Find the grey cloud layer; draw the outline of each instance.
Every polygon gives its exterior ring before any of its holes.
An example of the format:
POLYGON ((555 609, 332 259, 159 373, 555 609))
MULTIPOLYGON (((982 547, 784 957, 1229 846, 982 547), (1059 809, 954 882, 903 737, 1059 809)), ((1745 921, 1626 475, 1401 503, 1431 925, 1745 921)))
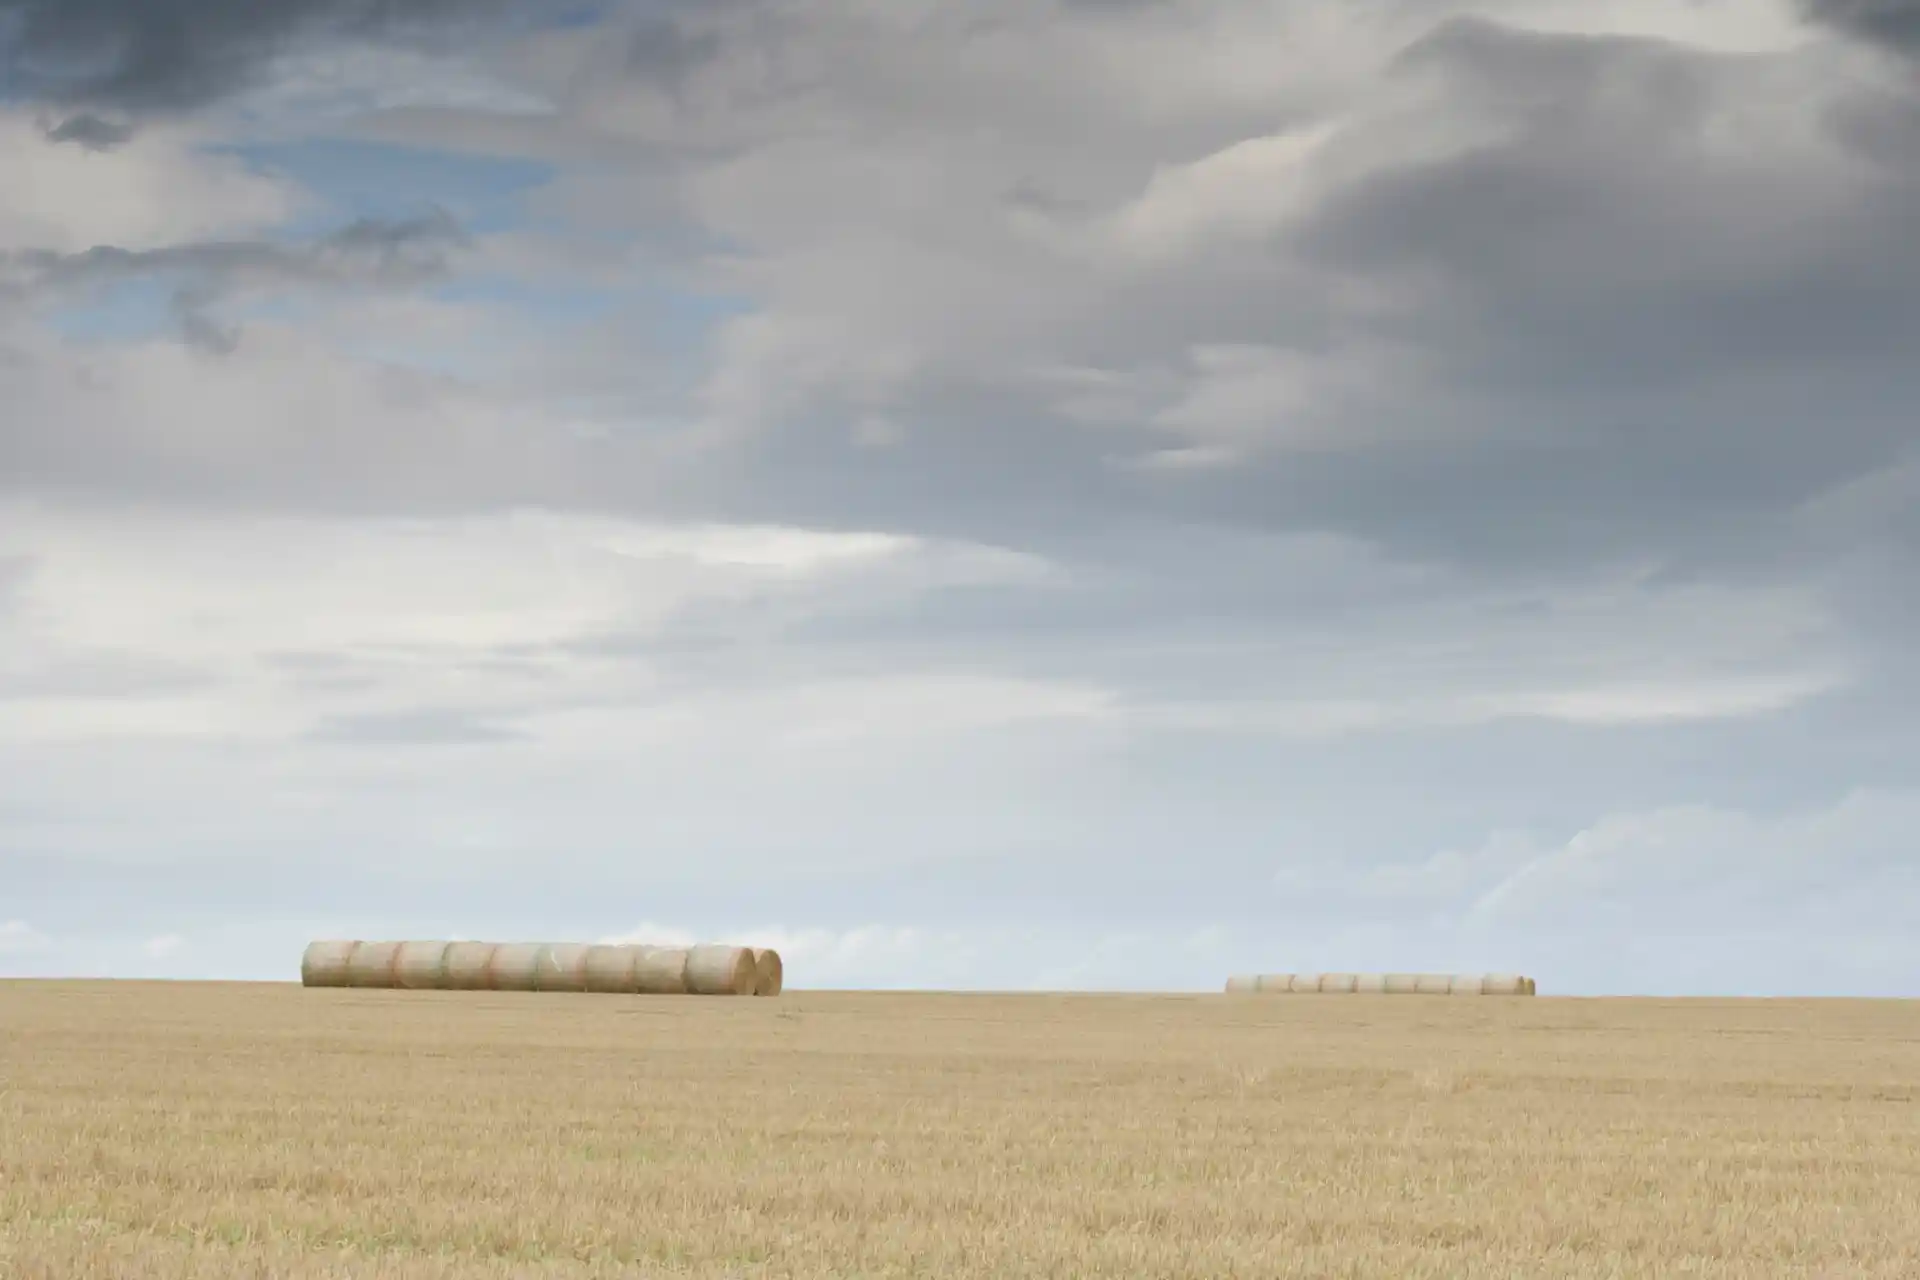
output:
MULTIPOLYGON (((572 619, 537 638, 188 653, 178 661, 231 694, 261 759, 227 743, 102 738, 145 784, 119 800, 144 831, 176 830, 211 866, 267 843, 278 858, 383 861, 410 847, 413 902, 456 865, 501 900, 533 855, 590 883, 697 898, 730 858, 828 914, 857 870, 864 911, 1099 912, 1130 927, 1158 912, 1196 928, 1217 911, 1251 935, 1326 905, 1440 949, 1519 939, 1571 967, 1662 885, 1694 907, 1722 898, 1770 949, 1812 920, 1835 973, 1846 916, 1888 933, 1913 803, 1918 476, 1911 359, 1920 312, 1920 92, 1894 58, 1911 5, 1813 4, 1791 42, 1773 38, 1764 0, 1726 2, 1716 42, 1675 33, 1704 10, 1635 7, 1641 35, 1588 33, 1627 8, 1511 3, 1007 4, 884 10, 847 3, 644 6, 485 48, 489 67, 553 111, 370 111, 358 135, 553 165, 532 229, 462 238, 452 222, 367 223, 302 248, 255 242, 11 255, 0 268, 26 298, 149 274, 284 287, 377 283, 420 305, 384 330, 381 363, 356 357, 362 314, 344 308, 330 331, 272 322, 238 346, 199 293, 178 299, 183 337, 226 358, 66 345, 20 321, 1 381, 0 484, 233 521, 256 511, 483 520, 510 507, 895 532, 1028 553, 1037 572, 950 573, 925 552, 819 592, 753 584, 654 607, 651 552, 619 562, 633 599, 583 619, 566 593, 522 603, 572 619), (540 291, 589 281, 626 304, 579 324, 507 319, 500 355, 445 374, 402 370, 415 318, 462 332, 482 308, 430 302, 431 286, 474 265, 540 291), (663 281, 730 300, 710 331, 650 298, 663 281), (1821 878, 1831 848, 1851 887, 1821 878)), ((312 32, 376 39, 386 11, 343 3, 205 14, 70 91, 100 110, 214 102, 312 32)), ((136 846, 86 823, 96 798, 24 746, 13 762, 55 811, 15 829, 52 901, 136 846)), ((5 689, 185 688, 125 654, 69 652, 50 648, 5 689)), ((511 554, 470 582, 435 561, 364 609, 375 619, 454 577, 444 609, 483 631, 511 554)), ((14 45, 41 58, 93 31, 154 32, 130 5, 39 12, 14 45)), ((521 569, 573 583, 556 533, 521 569)), ((108 557, 85 539, 46 574, 100 572, 108 557)), ((335 583, 312 617, 335 626, 362 598, 335 583)), ((383 527, 366 579, 420 536, 383 527)), ((36 585, 0 560, 0 614, 36 585)), ((233 576, 237 554, 195 551, 233 576)))
POLYGON ((1801 0, 1805 12, 1815 20, 1904 52, 1920 52, 1920 4, 1912 0, 1801 0))
POLYGON ((279 244, 266 241, 195 243, 138 252, 105 245, 70 255, 22 248, 0 254, 0 281, 18 292, 57 291, 151 275, 180 273, 238 283, 251 282, 325 284, 344 281, 388 285, 415 285, 444 277, 449 268, 448 256, 468 242, 464 231, 450 213, 438 210, 407 219, 363 218, 307 243, 279 244))
MULTIPOLYGON (((718 330, 696 395, 649 404, 650 416, 705 424, 712 446, 665 454, 623 434, 589 443, 530 415, 509 454, 467 444, 441 469, 384 467, 383 505, 548 502, 897 529, 1034 548, 1093 578, 1115 569, 1129 582, 1081 620, 1086 598, 1040 595, 1013 608, 1036 622, 1006 660, 1058 671, 1033 635, 1125 626, 1141 639, 1131 687, 1191 642, 1150 631, 1154 616, 1207 618, 1236 628, 1253 678, 1281 623, 1326 602, 1297 598, 1271 538, 1333 532, 1380 551, 1349 617, 1382 617, 1397 564, 1444 566, 1453 600, 1529 600, 1546 612, 1632 567, 1643 593, 1721 579, 1818 598, 1846 554, 1905 535, 1891 524, 1809 539, 1804 507, 1898 469, 1911 446, 1904 335, 1920 328, 1920 255, 1903 231, 1920 211, 1911 172, 1860 141, 1856 124, 1908 99, 1897 81, 1852 74, 1843 43, 1737 55, 1667 41, 1522 30, 1512 5, 1450 15, 1385 5, 1379 30, 1285 4, 1199 19, 1175 6, 1125 6, 1093 14, 1010 7, 893 23, 841 6, 634 10, 620 27, 544 35, 515 66, 560 109, 551 119, 482 124, 481 143, 558 162, 548 212, 617 220, 618 205, 592 202, 610 176, 663 187, 683 222, 729 247, 695 267, 756 307, 718 330), (1238 62, 1256 35, 1297 60, 1288 76, 1238 62), (1119 92, 1153 69, 1159 101, 1119 92), (1036 47, 1055 71, 1026 76, 1036 47)), ((262 250, 194 247, 137 257, 102 251, 44 266, 71 275, 222 257, 241 270, 262 250)), ((648 366, 644 333, 606 332, 600 377, 617 388, 648 366)), ((1855 666, 1849 645, 1831 642, 1772 673, 1787 687, 1855 666)), ((398 113, 383 128, 475 139, 442 113, 398 113)), ((235 456, 226 491, 294 496, 235 456)), ((527 334, 531 383, 566 396, 564 379, 541 384, 542 335, 527 334)), ((204 346, 230 345, 188 310, 181 322, 204 346)), ((328 479, 365 473, 318 469, 304 479, 321 506, 328 479)), ((371 451, 407 448, 404 433, 366 434, 371 451)), ((1010 616, 996 599, 973 615, 989 630, 1010 616)), ((274 270, 306 269, 311 258, 270 252, 274 270)))
POLYGON ((273 57, 314 39, 398 40, 474 18, 493 18, 512 7, 507 0, 284 0, 261 4, 245 0, 0 0, 0 65, 19 86, 55 100, 141 111, 195 108, 255 82, 273 57))

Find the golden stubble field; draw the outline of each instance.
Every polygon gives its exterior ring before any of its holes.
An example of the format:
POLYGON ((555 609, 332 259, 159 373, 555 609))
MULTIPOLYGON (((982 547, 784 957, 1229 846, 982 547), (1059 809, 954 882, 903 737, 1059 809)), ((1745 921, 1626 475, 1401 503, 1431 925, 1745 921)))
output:
POLYGON ((1920 1005, 1904 1003, 1285 997, 964 996, 795 993, 772 1000, 302 990, 296 986, 0 982, 0 1275, 21 1280, 166 1277, 1037 1276, 1190 1277, 1920 1277, 1920 1005))

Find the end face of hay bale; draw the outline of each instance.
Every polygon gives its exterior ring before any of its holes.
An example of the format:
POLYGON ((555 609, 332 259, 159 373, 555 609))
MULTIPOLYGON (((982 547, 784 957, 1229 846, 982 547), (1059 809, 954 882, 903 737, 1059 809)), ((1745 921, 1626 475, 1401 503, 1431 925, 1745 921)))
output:
POLYGON ((764 997, 778 996, 783 991, 784 973, 783 962, 777 951, 770 948, 752 949, 756 975, 754 995, 764 997))
POLYGON ((350 985, 350 960, 358 943, 351 940, 318 940, 310 943, 303 953, 301 965, 301 985, 308 987, 344 988, 350 985))
POLYGON ((685 994, 689 990, 687 977, 689 949, 648 946, 635 946, 633 991, 643 994, 685 994))
POLYGON ((752 952, 745 948, 721 945, 701 945, 688 949, 686 967, 686 989, 690 994, 745 996, 753 995, 758 981, 758 972, 752 952))
POLYGON ((355 988, 372 989, 388 989, 395 985, 394 967, 403 943, 398 941, 362 942, 354 949, 348 963, 349 985, 355 988))
POLYGON ((405 989, 439 989, 445 986, 445 958, 450 944, 446 942, 410 941, 400 944, 393 966, 394 986, 405 989))

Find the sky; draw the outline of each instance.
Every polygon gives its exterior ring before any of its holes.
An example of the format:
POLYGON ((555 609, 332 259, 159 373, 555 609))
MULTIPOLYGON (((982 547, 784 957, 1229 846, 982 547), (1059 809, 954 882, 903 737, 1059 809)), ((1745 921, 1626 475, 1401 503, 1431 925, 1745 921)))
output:
POLYGON ((1546 995, 1920 995, 1920 76, 1920 0, 638 0, 560 5, 502 0, 0 0, 0 974, 294 980, 306 941, 323 937, 723 941, 780 946, 792 987, 1217 990, 1236 972, 1526 972, 1546 995))

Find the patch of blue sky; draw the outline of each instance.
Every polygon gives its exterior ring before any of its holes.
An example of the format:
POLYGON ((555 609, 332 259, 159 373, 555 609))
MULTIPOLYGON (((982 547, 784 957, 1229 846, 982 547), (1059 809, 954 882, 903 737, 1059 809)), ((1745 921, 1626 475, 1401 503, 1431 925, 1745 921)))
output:
POLYGON ((476 235, 526 226, 525 197, 552 179, 554 167, 536 161, 491 157, 354 139, 314 138, 301 140, 247 144, 218 148, 255 168, 285 176, 316 197, 312 211, 279 229, 279 235, 293 240, 320 235, 359 218, 407 218, 435 206, 445 209, 476 235))
POLYGON ((533 327, 548 330, 576 323, 589 323, 603 318, 619 307, 626 290, 572 285, 548 285, 524 279, 491 275, 461 277, 432 289, 433 297, 447 303, 506 314, 533 327))
POLYGON ((592 324, 618 313, 643 313, 696 342, 707 336, 716 324, 753 309, 750 300, 688 291, 663 283, 654 287, 628 280, 616 286, 589 287, 572 284, 546 284, 529 279, 477 274, 450 281, 432 290, 435 297, 450 304, 470 306, 512 316, 517 320, 548 331, 576 324, 592 324))
POLYGON ((95 286, 81 296, 51 309, 42 318, 52 331, 71 341, 112 344, 145 340, 175 332, 177 328, 175 297, 184 280, 167 273, 129 278, 95 286))

